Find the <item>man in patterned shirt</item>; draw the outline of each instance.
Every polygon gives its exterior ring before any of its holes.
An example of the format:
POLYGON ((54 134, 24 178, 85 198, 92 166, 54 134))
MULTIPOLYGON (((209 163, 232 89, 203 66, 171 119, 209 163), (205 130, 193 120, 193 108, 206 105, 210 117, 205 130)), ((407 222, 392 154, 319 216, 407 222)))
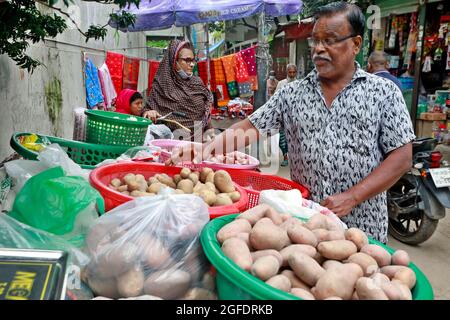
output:
POLYGON ((333 211, 350 227, 360 228, 370 236, 382 242, 387 242, 388 213, 385 192, 410 168, 412 161, 412 142, 415 138, 407 109, 401 92, 392 81, 364 72, 354 60, 360 50, 364 25, 364 15, 356 5, 339 2, 321 7, 317 12, 312 37, 309 41, 315 69, 302 80, 294 81, 275 93, 271 100, 252 114, 249 118, 231 127, 203 148, 203 157, 215 150, 239 149, 255 140, 257 135, 274 129, 285 130, 289 148, 292 180, 309 188, 312 199, 333 211), (242 139, 242 131, 246 132, 246 140, 242 139))

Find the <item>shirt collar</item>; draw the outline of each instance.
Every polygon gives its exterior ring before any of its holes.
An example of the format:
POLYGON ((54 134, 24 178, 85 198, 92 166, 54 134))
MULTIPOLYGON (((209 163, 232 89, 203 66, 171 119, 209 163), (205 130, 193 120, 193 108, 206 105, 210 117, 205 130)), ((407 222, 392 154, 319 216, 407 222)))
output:
MULTIPOLYGON (((366 78, 368 74, 368 73, 361 68, 360 64, 356 61, 355 60, 355 64, 356 70, 352 78, 351 83, 355 82, 356 80, 366 78)), ((309 80, 311 84, 318 84, 318 74, 316 68, 314 68, 305 78, 305 80, 309 80)))

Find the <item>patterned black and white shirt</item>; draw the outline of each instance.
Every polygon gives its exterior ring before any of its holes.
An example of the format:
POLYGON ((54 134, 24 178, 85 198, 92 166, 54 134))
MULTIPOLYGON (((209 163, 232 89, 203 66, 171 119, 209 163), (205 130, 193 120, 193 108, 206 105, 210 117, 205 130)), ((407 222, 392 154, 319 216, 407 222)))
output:
MULTIPOLYGON (((261 133, 275 129, 284 130, 287 138, 292 179, 310 189, 312 201, 320 202, 330 196, 347 190, 368 176, 383 160, 386 154, 410 142, 415 139, 411 121, 401 91, 392 81, 365 72, 357 64, 357 69, 349 85, 343 89, 333 101, 331 108, 327 108, 315 69, 303 79, 289 84, 277 91, 267 103, 252 114, 249 119, 261 133)), ((377 240, 386 243, 388 222, 386 193, 384 192, 360 204, 342 219, 350 227, 358 227, 377 240)))

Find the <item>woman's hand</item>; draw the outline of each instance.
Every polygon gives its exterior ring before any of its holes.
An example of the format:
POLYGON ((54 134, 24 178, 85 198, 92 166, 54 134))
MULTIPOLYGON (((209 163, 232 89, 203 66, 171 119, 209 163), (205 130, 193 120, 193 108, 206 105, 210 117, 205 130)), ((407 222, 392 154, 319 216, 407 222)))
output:
POLYGON ((142 117, 150 119, 154 123, 158 120, 156 119, 162 116, 157 112, 158 111, 153 110, 146 110, 142 115, 142 117))

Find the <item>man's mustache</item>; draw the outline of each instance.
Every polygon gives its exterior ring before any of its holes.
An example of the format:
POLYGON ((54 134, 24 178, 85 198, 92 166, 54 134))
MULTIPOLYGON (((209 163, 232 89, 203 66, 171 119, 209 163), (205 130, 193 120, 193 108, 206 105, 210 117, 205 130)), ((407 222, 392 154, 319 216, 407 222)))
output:
POLYGON ((315 55, 314 54, 313 59, 314 62, 318 60, 324 60, 330 62, 333 60, 331 58, 326 56, 315 55))

